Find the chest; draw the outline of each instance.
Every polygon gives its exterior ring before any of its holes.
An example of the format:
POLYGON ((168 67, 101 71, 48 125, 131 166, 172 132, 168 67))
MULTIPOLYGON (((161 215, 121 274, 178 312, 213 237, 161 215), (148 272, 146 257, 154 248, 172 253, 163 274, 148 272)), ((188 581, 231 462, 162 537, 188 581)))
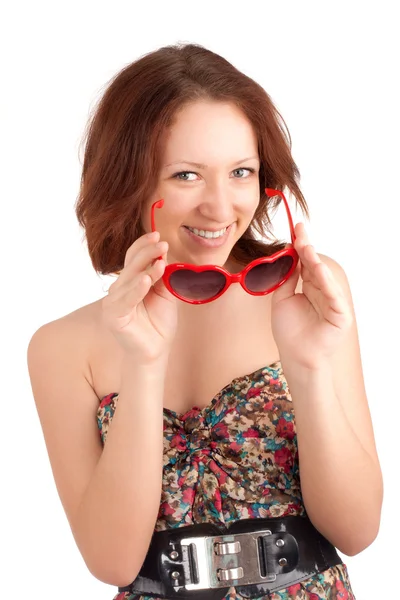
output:
MULTIPOLYGON (((194 406, 201 408, 208 406, 217 393, 234 379, 251 373, 279 360, 279 353, 271 332, 271 305, 269 297, 250 297, 246 294, 242 304, 238 301, 235 305, 229 304, 208 311, 204 320, 200 311, 203 307, 191 307, 179 326, 170 354, 165 379, 164 407, 181 414, 186 412, 194 406)), ((110 393, 119 391, 121 367, 123 357, 116 341, 104 331, 93 346, 93 351, 90 361, 94 389, 100 399, 110 393)))
POLYGON ((218 328, 210 326, 199 330, 190 336, 181 331, 171 352, 165 383, 164 406, 181 414, 196 406, 201 409, 208 406, 217 393, 235 378, 249 374, 278 360, 279 354, 271 332, 270 314, 258 306, 259 310, 255 310, 245 318, 238 319, 236 315, 222 317, 218 328))

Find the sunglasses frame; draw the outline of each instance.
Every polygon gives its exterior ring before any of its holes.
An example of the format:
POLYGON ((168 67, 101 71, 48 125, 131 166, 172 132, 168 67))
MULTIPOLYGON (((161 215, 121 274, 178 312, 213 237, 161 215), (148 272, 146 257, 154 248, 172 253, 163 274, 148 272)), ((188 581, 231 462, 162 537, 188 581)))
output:
MULTIPOLYGON (((291 276, 297 265, 299 259, 297 251, 292 246, 281 250, 269 256, 259 258, 254 260, 238 273, 232 274, 222 267, 215 265, 196 265, 184 263, 173 263, 166 266, 162 279, 164 284, 170 293, 182 301, 192 304, 204 304, 216 300, 234 283, 239 283, 246 292, 252 295, 257 296, 266 295, 273 292, 285 282, 291 276), (201 300, 193 300, 183 297, 172 288, 169 279, 172 273, 181 270, 189 270, 199 273, 210 270, 219 272, 225 276, 225 284, 219 293, 209 299, 201 300), (246 288, 245 279, 249 271, 258 265, 268 263, 272 263, 284 256, 289 256, 293 258, 293 263, 285 277, 275 285, 265 291, 259 292, 254 292, 246 288)), ((278 195, 283 199, 287 213, 290 229, 292 245, 296 240, 292 218, 288 203, 282 191, 270 188, 265 188, 265 193, 270 197, 278 195)), ((154 203, 151 208, 151 228, 152 232, 156 231, 155 220, 155 208, 161 208, 164 204, 164 200, 160 199, 154 203)), ((160 256, 157 260, 163 258, 160 256)))

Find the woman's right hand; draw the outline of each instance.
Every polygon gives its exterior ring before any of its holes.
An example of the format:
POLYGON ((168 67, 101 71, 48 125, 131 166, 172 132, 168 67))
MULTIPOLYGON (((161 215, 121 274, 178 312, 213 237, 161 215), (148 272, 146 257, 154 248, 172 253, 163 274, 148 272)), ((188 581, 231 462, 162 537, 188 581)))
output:
POLYGON ((161 278, 166 266, 166 255, 168 248, 168 242, 159 242, 160 232, 154 232, 150 235, 146 234, 137 239, 128 249, 125 256, 124 266, 117 280, 112 283, 106 295, 102 300, 103 321, 127 354, 133 357, 138 364, 146 364, 165 358, 168 354, 176 331, 177 321, 177 300, 166 288, 161 278), (156 260, 161 255, 162 259, 156 260))

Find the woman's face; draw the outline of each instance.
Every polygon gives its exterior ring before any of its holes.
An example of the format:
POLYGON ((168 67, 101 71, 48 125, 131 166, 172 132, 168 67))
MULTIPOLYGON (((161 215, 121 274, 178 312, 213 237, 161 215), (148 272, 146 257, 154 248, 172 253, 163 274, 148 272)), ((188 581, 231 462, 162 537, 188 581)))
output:
POLYGON ((150 207, 154 201, 164 198, 164 207, 155 210, 156 229, 160 232, 160 240, 169 242, 167 262, 183 262, 201 265, 212 264, 229 267, 228 260, 233 246, 249 226, 259 202, 260 194, 258 174, 260 166, 257 139, 250 123, 242 112, 232 104, 208 101, 198 101, 185 107, 179 112, 173 125, 166 133, 162 149, 161 164, 156 192, 145 207, 142 223, 146 232, 151 230, 150 207))

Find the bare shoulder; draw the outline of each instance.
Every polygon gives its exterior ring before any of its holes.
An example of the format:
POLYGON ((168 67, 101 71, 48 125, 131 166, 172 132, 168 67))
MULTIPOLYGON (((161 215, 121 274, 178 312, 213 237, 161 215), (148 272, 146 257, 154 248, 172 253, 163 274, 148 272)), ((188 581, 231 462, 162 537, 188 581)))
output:
POLYGON ((100 299, 78 308, 59 318, 44 325, 44 327, 51 325, 55 327, 65 327, 66 329, 69 327, 76 328, 83 331, 87 336, 92 331, 99 326, 101 314, 101 299, 100 299))
POLYGON ((28 357, 35 353, 40 349, 44 352, 48 351, 63 358, 69 364, 73 362, 80 365, 82 372, 89 381, 91 381, 89 359, 90 349, 100 326, 101 300, 96 301, 81 307, 59 318, 44 324, 35 331, 30 340, 28 347, 28 357))

